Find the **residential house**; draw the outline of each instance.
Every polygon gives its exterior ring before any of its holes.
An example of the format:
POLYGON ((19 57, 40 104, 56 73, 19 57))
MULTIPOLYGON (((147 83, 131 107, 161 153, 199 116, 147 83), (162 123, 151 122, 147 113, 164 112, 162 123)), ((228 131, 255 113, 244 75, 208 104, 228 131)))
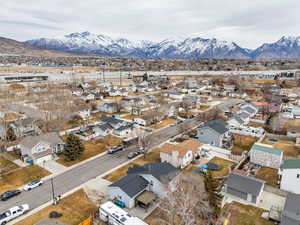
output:
POLYGON ((144 126, 150 126, 148 125, 154 124, 162 120, 164 116, 163 113, 157 112, 152 111, 154 112, 149 112, 144 115, 143 115, 139 117, 134 118, 133 121, 138 124, 144 126))
POLYGON ((32 118, 23 118, 25 119, 18 120, 13 122, 8 125, 13 128, 15 134, 18 138, 30 135, 39 134, 40 132, 40 130, 36 124, 34 119, 32 118))
POLYGON ((280 225, 299 225, 300 223, 300 196, 299 194, 289 193, 288 193, 286 198, 284 208, 282 214, 281 221, 280 225))
POLYGON ((170 91, 168 92, 168 96, 170 99, 177 100, 183 100, 183 99, 185 95, 175 91, 170 91))
POLYGON ((124 120, 119 119, 115 117, 111 117, 103 115, 100 118, 101 122, 104 123, 108 124, 114 129, 118 129, 118 128, 127 124, 128 124, 128 122, 124 120))
POLYGON ((168 163, 149 163, 142 166, 137 165, 133 167, 128 169, 127 175, 115 182, 110 185, 108 190, 109 198, 113 200, 116 199, 122 201, 127 208, 132 208, 136 205, 138 197, 145 192, 153 193, 159 196, 164 196, 165 192, 165 185, 167 185, 175 179, 178 175, 178 171, 175 167, 168 163))
POLYGON ((284 161, 283 165, 279 174, 281 177, 280 189, 282 189, 293 193, 300 194, 300 159, 289 159, 284 161))
POLYGON ((5 117, 5 113, 0 111, 0 119, 3 119, 5 117))
POLYGON ((291 113, 293 117, 293 118, 298 119, 300 119, 300 107, 296 106, 295 105, 292 109, 291 113))
POLYGON ((114 129, 113 134, 117 135, 118 136, 125 137, 130 135, 133 130, 133 125, 132 123, 128 123, 126 124, 121 126, 116 129, 114 129))
POLYGON ((230 173, 224 185, 225 198, 226 197, 232 198, 235 200, 240 200, 242 203, 247 202, 251 203, 255 205, 260 202, 263 190, 265 185, 265 181, 249 176, 238 173, 230 173))
POLYGON ((201 126, 197 129, 198 131, 197 136, 200 143, 209 144, 219 147, 222 147, 229 137, 229 129, 227 128, 227 124, 225 120, 221 119, 216 119, 214 120, 208 121, 208 122, 201 126))
POLYGON ((48 133, 37 136, 30 136, 26 137, 20 142, 19 146, 21 150, 21 154, 24 161, 31 161, 35 164, 42 163, 46 161, 54 159, 56 153, 59 153, 63 151, 64 147, 64 143, 57 133, 51 132, 53 133, 48 133))
POLYGON ((161 162, 167 162, 174 166, 175 167, 183 169, 184 168, 190 164, 198 154, 202 145, 195 139, 189 139, 179 144, 173 145, 175 144, 170 144, 168 143, 163 145, 160 149, 160 154, 161 162))
POLYGON ((80 111, 77 113, 83 120, 87 120, 90 116, 91 114, 90 109, 87 109, 80 111))
POLYGON ((98 125, 97 125, 92 128, 93 130, 93 132, 96 137, 100 136, 104 136, 102 137, 109 135, 112 131, 112 127, 107 123, 103 123, 98 125))
POLYGON ((279 149, 273 148, 273 146, 269 145, 262 144, 257 142, 252 147, 249 153, 250 155, 250 162, 254 164, 266 167, 274 168, 275 169, 279 169, 282 163, 283 155, 283 151, 279 149))
POLYGON ((227 122, 230 127, 239 127, 243 125, 244 123, 244 121, 236 114, 232 116, 227 122))
POLYGON ((101 103, 97 104, 97 109, 101 112, 110 113, 112 113, 110 114, 115 113, 119 111, 119 108, 118 103, 114 102, 104 102, 106 103, 101 103))

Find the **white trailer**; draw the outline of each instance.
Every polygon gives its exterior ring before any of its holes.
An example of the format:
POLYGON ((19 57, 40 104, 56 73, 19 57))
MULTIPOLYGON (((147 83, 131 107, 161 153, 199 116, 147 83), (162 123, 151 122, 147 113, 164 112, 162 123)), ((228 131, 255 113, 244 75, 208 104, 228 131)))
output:
POLYGON ((100 206, 99 211, 100 219, 105 222, 111 225, 148 225, 148 224, 136 217, 131 216, 130 214, 116 205, 110 201, 109 201, 101 205, 100 206))

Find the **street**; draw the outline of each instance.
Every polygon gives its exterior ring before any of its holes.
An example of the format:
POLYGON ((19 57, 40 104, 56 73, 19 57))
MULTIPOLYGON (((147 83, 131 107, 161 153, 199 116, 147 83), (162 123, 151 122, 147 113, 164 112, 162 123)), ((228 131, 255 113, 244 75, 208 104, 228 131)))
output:
MULTIPOLYGON (((128 148, 110 155, 111 154, 106 154, 71 169, 54 177, 53 182, 54 184, 55 196, 61 195, 68 192, 86 182, 130 160, 127 157, 128 153, 135 150, 136 146, 132 146, 128 148)), ((19 195, 8 200, 0 203, 0 213, 14 206, 24 204, 29 204, 31 209, 37 208, 53 199, 52 194, 51 181, 47 179, 42 186, 27 192, 24 192, 19 195)), ((154 140, 153 146, 157 146, 180 133, 180 129, 179 130, 176 126, 164 128, 154 133, 150 134, 152 140, 154 140)), ((194 118, 183 121, 184 126, 191 128, 196 126, 200 124, 199 120, 194 118)), ((223 102, 222 105, 226 105, 223 102)))

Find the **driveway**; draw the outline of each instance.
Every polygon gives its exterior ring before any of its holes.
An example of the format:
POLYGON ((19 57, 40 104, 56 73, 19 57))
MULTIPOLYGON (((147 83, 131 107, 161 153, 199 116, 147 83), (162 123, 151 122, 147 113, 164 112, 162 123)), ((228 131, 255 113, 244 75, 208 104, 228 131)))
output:
POLYGON ((53 160, 50 160, 39 164, 38 165, 51 173, 54 174, 62 173, 62 172, 66 171, 67 167, 66 167, 61 164, 60 164, 53 160))

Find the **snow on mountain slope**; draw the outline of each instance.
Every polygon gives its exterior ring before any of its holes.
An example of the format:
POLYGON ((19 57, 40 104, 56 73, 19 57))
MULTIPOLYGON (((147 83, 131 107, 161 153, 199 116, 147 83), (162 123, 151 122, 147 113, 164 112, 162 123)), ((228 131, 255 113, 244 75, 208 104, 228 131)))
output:
POLYGON ((73 33, 60 38, 49 39, 47 38, 43 38, 27 41, 26 43, 39 47, 50 49, 67 51, 79 53, 92 53, 102 55, 116 56, 145 57, 178 58, 300 58, 300 37, 283 37, 278 41, 273 43, 265 44, 254 50, 243 48, 233 42, 223 41, 214 38, 212 39, 206 39, 198 37, 192 38, 172 38, 164 40, 158 43, 144 40, 140 41, 132 41, 123 38, 115 39, 105 35, 98 35, 87 32, 81 33, 73 33))

